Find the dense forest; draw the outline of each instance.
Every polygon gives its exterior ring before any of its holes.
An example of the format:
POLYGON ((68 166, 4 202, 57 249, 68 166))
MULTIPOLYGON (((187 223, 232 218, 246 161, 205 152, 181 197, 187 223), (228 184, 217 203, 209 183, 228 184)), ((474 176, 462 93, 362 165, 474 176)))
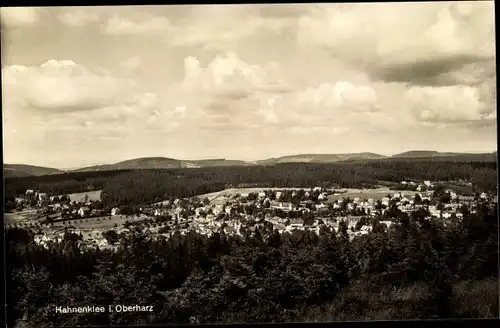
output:
POLYGON ((213 167, 190 169, 164 169, 71 173, 36 177, 6 179, 5 184, 6 200, 12 200, 17 195, 24 193, 26 189, 34 189, 53 194, 65 194, 90 190, 103 190, 102 197, 106 206, 129 205, 140 205, 174 197, 184 197, 222 190, 226 187, 244 186, 249 187, 301 187, 308 188, 314 186, 369 187, 381 181, 389 181, 396 182, 409 179, 420 180, 447 181, 460 179, 472 182, 474 186, 483 191, 496 191, 497 183, 496 162, 439 162, 427 160, 399 160, 397 161, 369 161, 361 163, 307 164, 302 163, 282 164, 271 166, 255 166, 213 167))
POLYGON ((78 235, 67 233, 63 242, 44 248, 34 243, 32 232, 18 228, 6 230, 9 327, 24 316, 29 327, 97 325, 135 325, 161 323, 218 323, 390 319, 498 317, 498 231, 497 208, 482 204, 476 214, 469 214, 460 222, 445 226, 438 220, 428 221, 416 212, 410 216, 401 213, 390 228, 374 220, 372 232, 349 241, 346 224, 341 224, 338 234, 324 229, 318 235, 307 231, 280 234, 267 228, 258 229, 253 233, 244 231, 242 237, 221 232, 209 237, 192 232, 185 235, 176 232, 171 238, 155 240, 137 231, 118 236, 118 250, 78 250, 78 235), (90 305, 153 305, 154 312, 86 314, 55 314, 54 307, 60 305, 83 306, 90 305))

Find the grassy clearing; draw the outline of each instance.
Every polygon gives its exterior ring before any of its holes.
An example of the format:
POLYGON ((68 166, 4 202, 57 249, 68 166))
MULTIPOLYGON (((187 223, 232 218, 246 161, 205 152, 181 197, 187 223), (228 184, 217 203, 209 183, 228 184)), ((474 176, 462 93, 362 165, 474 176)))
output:
POLYGON ((358 197, 361 199, 366 199, 371 198, 375 200, 380 200, 388 194, 392 194, 396 192, 403 192, 405 197, 412 198, 418 192, 406 191, 402 191, 383 189, 378 189, 372 190, 368 189, 364 190, 356 189, 358 190, 348 190, 348 192, 341 194, 330 195, 326 198, 331 201, 349 197, 352 199, 358 197))
POLYGON ((99 201, 101 198, 101 194, 102 190, 97 190, 95 191, 91 191, 79 193, 75 193, 71 194, 68 195, 71 201, 80 202, 85 202, 85 198, 86 194, 88 197, 88 201, 99 201))
POLYGON ((126 221, 141 220, 145 218, 140 218, 140 219, 129 217, 117 215, 118 216, 107 216, 95 218, 86 218, 67 221, 65 225, 61 222, 54 223, 53 227, 57 227, 74 226, 81 229, 108 230, 112 229, 116 223, 119 226, 123 225, 126 221))

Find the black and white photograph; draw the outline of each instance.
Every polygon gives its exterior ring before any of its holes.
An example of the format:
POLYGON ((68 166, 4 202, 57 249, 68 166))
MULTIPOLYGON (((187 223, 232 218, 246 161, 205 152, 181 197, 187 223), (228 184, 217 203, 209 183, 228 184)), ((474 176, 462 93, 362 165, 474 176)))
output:
POLYGON ((0 7, 3 166, 6 299, 6 328, 53 327, 297 323, 500 318, 495 19, 494 1, 410 2, 256 4, 0 7))

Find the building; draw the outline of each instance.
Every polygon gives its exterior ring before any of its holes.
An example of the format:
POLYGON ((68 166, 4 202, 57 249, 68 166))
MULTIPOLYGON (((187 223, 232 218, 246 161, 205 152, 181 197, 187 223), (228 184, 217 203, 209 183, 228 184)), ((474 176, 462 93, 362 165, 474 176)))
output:
POLYGON ((427 181, 424 181, 424 185, 428 187, 431 187, 432 184, 431 183, 429 180, 425 180, 427 181))
POLYGON ((213 209, 214 216, 215 215, 217 215, 223 212, 224 207, 225 206, 221 204, 217 204, 213 209))
POLYGON ((119 215, 120 213, 119 208, 115 208, 117 207, 111 209, 111 215, 114 216, 119 215))
POLYGON ((37 196, 39 201, 42 201, 47 199, 47 194, 45 193, 38 193, 38 195, 37 196))
POLYGON ((281 199, 282 195, 282 192, 278 191, 275 193, 275 197, 277 200, 281 199))
POLYGON ((293 228, 302 228, 304 224, 304 221, 301 219, 291 219, 290 222, 289 226, 293 228))
POLYGON ((86 216, 90 214, 90 208, 85 206, 84 207, 80 207, 77 213, 78 213, 79 216, 82 217, 86 216))

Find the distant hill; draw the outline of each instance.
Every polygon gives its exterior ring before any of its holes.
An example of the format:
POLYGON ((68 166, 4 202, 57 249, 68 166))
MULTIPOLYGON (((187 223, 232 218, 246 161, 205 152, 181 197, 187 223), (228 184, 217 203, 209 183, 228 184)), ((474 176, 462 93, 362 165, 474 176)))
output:
POLYGON ((253 165, 252 163, 244 161, 238 160, 216 159, 208 159, 206 160, 184 160, 182 161, 185 166, 188 167, 191 165, 198 167, 203 167, 224 166, 246 166, 253 165))
POLYGON ((398 154, 393 155, 392 157, 395 158, 409 158, 428 157, 435 157, 452 156, 463 155, 467 153, 454 153, 433 151, 417 150, 412 150, 414 151, 409 151, 398 154))
POLYGON ((194 168, 220 166, 228 166, 251 165, 243 161, 220 159, 194 160, 183 160, 161 157, 147 157, 145 158, 140 158, 128 160, 113 164, 92 166, 75 170, 72 172, 97 171, 122 170, 137 169, 161 169, 184 168, 194 168))
POLYGON ((373 153, 365 152, 363 153, 357 153, 335 154, 303 154, 286 156, 258 161, 257 160, 257 164, 262 165, 269 165, 285 163, 330 163, 342 161, 357 160, 380 159, 385 158, 385 156, 373 153))
POLYGON ((17 177, 37 176, 55 174, 64 173, 64 171, 53 168, 43 167, 30 165, 18 164, 4 164, 4 178, 17 177))
POLYGON ((397 154, 387 158, 388 159, 424 159, 461 161, 485 161, 489 162, 493 161, 497 161, 497 155, 496 151, 491 153, 460 153, 448 152, 426 151, 410 151, 398 154, 397 154))
POLYGON ((132 159, 112 164, 99 165, 71 170, 60 170, 52 168, 41 167, 29 165, 11 164, 4 164, 4 177, 19 177, 36 176, 72 172, 88 172, 144 169, 200 168, 207 167, 247 166, 264 165, 271 165, 289 163, 333 163, 342 162, 344 163, 380 160, 410 161, 421 160, 476 162, 497 162, 497 157, 496 152, 479 154, 463 153, 454 153, 431 151, 416 150, 402 153, 387 157, 382 155, 368 152, 358 153, 334 154, 302 154, 285 156, 252 162, 238 160, 216 159, 192 160, 180 160, 171 158, 159 157, 149 157, 132 159))
POLYGON ((126 170, 131 169, 160 169, 181 168, 183 167, 181 161, 174 159, 170 158, 158 157, 150 157, 146 158, 138 158, 124 161, 113 164, 91 166, 71 171, 73 172, 94 171, 126 170))

